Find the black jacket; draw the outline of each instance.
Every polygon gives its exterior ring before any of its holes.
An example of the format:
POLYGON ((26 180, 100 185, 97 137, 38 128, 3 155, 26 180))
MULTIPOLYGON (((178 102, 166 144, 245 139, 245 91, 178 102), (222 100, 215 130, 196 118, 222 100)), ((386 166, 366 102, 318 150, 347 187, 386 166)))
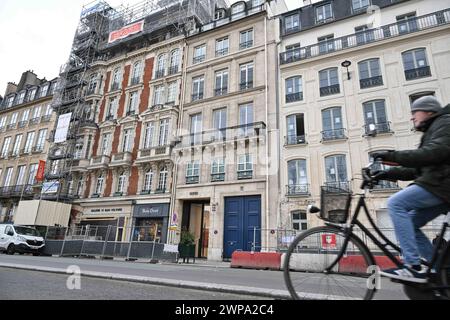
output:
POLYGON ((441 198, 445 201, 450 204, 450 104, 423 124, 419 130, 424 132, 420 145, 417 150, 397 151, 392 152, 393 161, 402 166, 389 169, 387 173, 390 180, 398 180, 409 181, 414 180, 414 183, 424 188, 431 193, 441 198))

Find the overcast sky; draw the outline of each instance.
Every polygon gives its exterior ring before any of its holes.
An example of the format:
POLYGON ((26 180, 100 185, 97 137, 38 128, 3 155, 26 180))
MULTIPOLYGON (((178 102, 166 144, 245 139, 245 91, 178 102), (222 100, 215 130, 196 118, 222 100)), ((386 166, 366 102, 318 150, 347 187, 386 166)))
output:
MULTIPOLYGON (((83 5, 90 2, 89 0, 72 0, 68 1, 54 0, 0 0, 0 28, 1 32, 0 47, 0 96, 4 95, 7 82, 19 82, 22 71, 33 70, 39 78, 53 79, 58 76, 60 66, 65 63, 69 55, 75 30, 79 20, 79 16, 83 5)), ((106 0, 111 6, 116 7, 122 4, 136 4, 143 0, 106 0)), ((297 7, 301 0, 286 0, 290 10, 297 7)))

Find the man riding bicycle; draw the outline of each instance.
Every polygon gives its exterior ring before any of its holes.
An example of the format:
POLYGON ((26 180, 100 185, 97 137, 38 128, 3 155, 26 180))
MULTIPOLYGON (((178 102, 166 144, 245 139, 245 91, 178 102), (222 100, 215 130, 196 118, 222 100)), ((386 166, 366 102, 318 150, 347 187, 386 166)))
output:
POLYGON ((374 180, 407 181, 414 180, 414 183, 391 197, 388 202, 388 208, 401 249, 404 260, 404 267, 382 271, 380 275, 405 281, 420 283, 425 283, 427 268, 421 265, 421 257, 430 262, 432 258, 433 246, 430 241, 420 229, 441 214, 446 214, 450 209, 450 104, 444 108, 434 96, 426 96, 420 98, 413 103, 411 109, 413 122, 416 130, 424 133, 419 147, 415 150, 381 152, 374 155, 374 159, 379 160, 388 165, 398 166, 384 171, 374 172, 374 180))

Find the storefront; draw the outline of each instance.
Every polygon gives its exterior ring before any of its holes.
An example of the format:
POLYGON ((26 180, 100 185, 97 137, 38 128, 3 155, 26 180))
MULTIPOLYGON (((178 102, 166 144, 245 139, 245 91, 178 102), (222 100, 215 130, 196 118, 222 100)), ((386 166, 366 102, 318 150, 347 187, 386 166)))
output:
POLYGON ((167 235, 169 219, 169 204, 142 204, 134 206, 133 223, 134 228, 133 233, 133 241, 145 241, 163 243, 167 243, 167 235))

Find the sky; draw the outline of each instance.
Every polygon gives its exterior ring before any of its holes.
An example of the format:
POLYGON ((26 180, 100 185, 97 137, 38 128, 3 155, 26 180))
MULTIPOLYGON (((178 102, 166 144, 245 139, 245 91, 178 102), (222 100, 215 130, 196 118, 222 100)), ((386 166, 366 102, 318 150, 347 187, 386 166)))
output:
MULTIPOLYGON (((78 24, 80 12, 83 6, 90 2, 90 0, 0 0, 0 95, 4 96, 7 83, 12 82, 18 83, 21 75, 24 71, 31 70, 40 78, 53 79, 58 76, 60 67, 68 60, 75 30, 78 24)), ((136 4, 143 0, 106 0, 113 7, 117 7, 123 4, 136 4)), ((298 7, 302 0, 285 0, 290 10, 298 7)))

